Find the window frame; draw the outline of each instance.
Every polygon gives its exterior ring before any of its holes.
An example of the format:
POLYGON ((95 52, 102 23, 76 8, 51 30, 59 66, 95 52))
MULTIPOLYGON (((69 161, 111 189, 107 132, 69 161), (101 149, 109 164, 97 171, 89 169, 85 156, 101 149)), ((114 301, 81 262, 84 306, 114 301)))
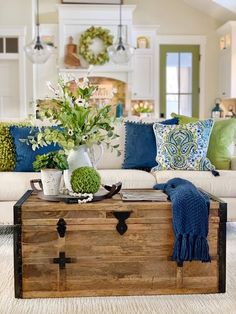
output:
MULTIPOLYGON (((206 90, 205 86, 206 76, 205 78, 206 54, 206 35, 161 35, 157 34, 156 41, 156 50, 155 59, 159 61, 160 57, 160 44, 181 45, 200 45, 200 57, 201 55, 200 64, 200 71, 199 75, 200 81, 199 80, 200 85, 199 102, 199 118, 204 120, 205 114, 205 109, 206 99, 205 90, 206 90)), ((157 90, 156 101, 158 105, 155 107, 156 113, 156 117, 160 117, 160 75, 159 77, 160 69, 160 63, 156 62, 157 83, 157 90)))
MULTIPOLYGON (((199 68, 200 54, 200 45, 166 45, 162 44, 160 47, 160 113, 166 117, 166 95, 168 94, 166 91, 166 65, 167 53, 186 53, 184 52, 192 53, 192 117, 199 117, 199 106, 200 78, 199 74, 200 66, 199 68)), ((181 95, 180 90, 176 95, 181 95)))

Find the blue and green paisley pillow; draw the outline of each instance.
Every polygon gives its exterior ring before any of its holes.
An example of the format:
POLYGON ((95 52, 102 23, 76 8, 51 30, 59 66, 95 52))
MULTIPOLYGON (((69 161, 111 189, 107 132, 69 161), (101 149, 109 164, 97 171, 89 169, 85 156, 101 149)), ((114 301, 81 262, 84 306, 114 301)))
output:
POLYGON ((210 119, 208 120, 200 121, 183 125, 163 125, 159 123, 155 123, 153 126, 154 132, 156 138, 157 154, 156 159, 158 165, 151 170, 159 170, 214 170, 215 168, 206 156, 211 132, 214 121, 210 119))

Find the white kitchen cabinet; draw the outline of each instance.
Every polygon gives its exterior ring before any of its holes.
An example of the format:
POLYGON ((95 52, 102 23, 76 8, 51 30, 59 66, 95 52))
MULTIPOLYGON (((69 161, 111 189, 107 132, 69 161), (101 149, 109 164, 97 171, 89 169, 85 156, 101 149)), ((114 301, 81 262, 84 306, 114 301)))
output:
POLYGON ((135 53, 133 60, 132 85, 132 100, 136 101, 139 100, 150 100, 154 104, 156 101, 156 92, 155 83, 157 80, 157 72, 155 68, 156 66, 156 37, 158 25, 153 26, 141 25, 138 26, 136 25, 133 30, 133 46, 136 48, 135 53))
POLYGON ((227 99, 236 98, 236 70, 235 72, 236 64, 236 60, 235 56, 236 52, 236 21, 230 21, 221 26, 217 31, 219 38, 219 46, 220 50, 219 63, 219 97, 223 99, 227 99))
POLYGON ((219 70, 219 89, 220 97, 223 98, 228 99, 226 98, 231 98, 231 53, 230 49, 224 49, 220 51, 219 70))
POLYGON ((134 57, 134 66, 132 78, 132 99, 135 100, 147 100, 154 99, 153 76, 154 75, 153 70, 154 72, 153 63, 153 55, 151 54, 143 54, 137 53, 134 57))

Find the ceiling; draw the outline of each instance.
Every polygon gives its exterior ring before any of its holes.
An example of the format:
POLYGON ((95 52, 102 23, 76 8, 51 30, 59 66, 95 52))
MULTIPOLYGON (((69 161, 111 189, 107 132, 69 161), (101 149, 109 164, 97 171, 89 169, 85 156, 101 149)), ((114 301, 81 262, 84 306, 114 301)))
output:
POLYGON ((216 19, 220 21, 225 22, 229 20, 236 20, 236 0, 184 0, 184 2, 193 7, 200 10, 216 19))

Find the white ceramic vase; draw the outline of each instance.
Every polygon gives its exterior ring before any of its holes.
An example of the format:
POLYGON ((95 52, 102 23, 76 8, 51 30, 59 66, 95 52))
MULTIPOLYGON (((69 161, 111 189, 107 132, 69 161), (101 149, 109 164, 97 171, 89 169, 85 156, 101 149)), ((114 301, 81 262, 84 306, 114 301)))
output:
POLYGON ((62 171, 55 169, 42 169, 41 172, 41 178, 43 187, 43 191, 44 195, 58 195, 59 193, 60 184, 62 175, 62 171))

